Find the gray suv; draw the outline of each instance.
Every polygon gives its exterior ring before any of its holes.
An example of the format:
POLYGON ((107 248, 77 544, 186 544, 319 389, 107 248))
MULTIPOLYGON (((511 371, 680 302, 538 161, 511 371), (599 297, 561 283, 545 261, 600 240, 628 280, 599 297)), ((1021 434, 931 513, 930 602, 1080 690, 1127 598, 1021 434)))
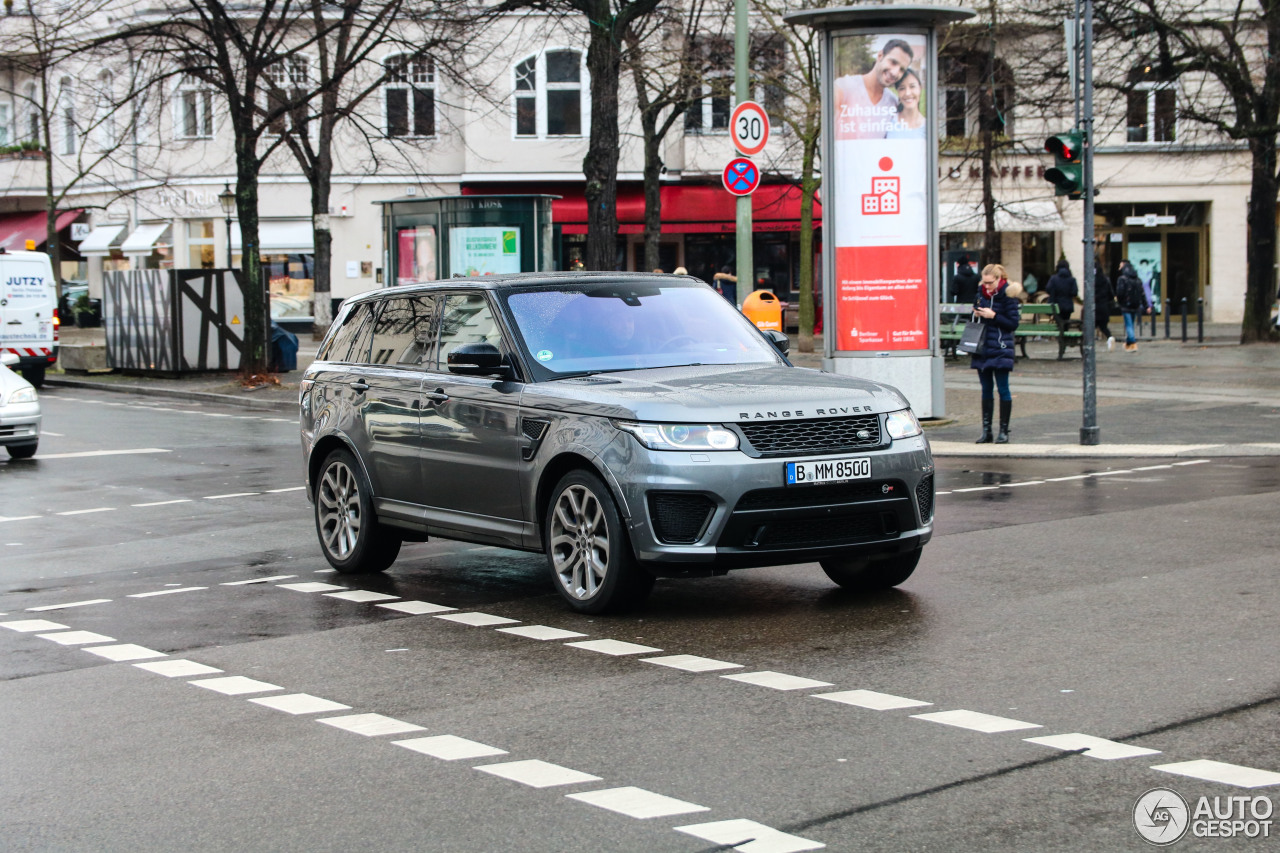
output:
POLYGON ((696 279, 659 274, 577 273, 489 276, 383 289, 347 300, 300 385, 301 435, 319 542, 328 562, 340 572, 382 572, 394 562, 403 541, 424 541, 430 536, 546 553, 554 586, 574 610, 591 613, 625 609, 646 597, 657 577, 713 576, 734 568, 817 561, 833 582, 854 589, 878 589, 900 584, 910 576, 932 531, 934 468, 929 446, 906 400, 894 387, 791 366, 785 335, 761 332, 708 286, 696 279))

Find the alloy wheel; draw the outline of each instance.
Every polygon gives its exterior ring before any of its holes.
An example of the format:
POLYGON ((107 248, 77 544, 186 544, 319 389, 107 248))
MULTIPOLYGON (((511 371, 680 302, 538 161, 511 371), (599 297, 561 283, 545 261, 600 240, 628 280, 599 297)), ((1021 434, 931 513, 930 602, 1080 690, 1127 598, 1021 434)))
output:
POLYGON ((317 496, 317 508, 321 541, 328 552, 339 560, 348 559, 359 540, 361 525, 360 496, 358 484, 353 470, 341 461, 335 461, 324 470, 317 496))
POLYGON ((610 542, 608 525, 600 499, 586 486, 574 483, 560 493, 555 504, 550 534, 551 554, 554 570, 560 584, 574 599, 587 600, 595 596, 605 579, 609 569, 610 542))

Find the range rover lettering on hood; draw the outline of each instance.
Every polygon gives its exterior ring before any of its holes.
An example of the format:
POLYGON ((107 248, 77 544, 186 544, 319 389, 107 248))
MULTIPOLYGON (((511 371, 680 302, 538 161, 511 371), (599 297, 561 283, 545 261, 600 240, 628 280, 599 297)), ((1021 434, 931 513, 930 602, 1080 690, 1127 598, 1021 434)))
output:
MULTIPOLYGON (((869 405, 862 406, 851 406, 822 408, 811 410, 813 416, 828 417, 861 413, 869 413, 873 411, 873 407, 869 405)), ((749 413, 745 412, 739 413, 738 420, 790 418, 800 418, 806 416, 804 411, 800 410, 789 411, 784 410, 749 413)))

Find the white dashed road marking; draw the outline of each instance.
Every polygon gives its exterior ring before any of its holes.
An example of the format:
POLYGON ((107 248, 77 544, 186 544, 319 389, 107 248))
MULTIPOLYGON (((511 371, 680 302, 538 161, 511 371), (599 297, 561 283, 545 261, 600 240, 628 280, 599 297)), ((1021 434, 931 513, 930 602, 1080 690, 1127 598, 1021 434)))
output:
POLYGON ((224 672, 220 669, 185 659, 172 659, 170 660, 140 663, 133 664, 138 668, 171 678, 210 674, 224 672))
POLYGON ((967 710, 954 710, 950 711, 913 715, 914 718, 985 733, 997 733, 1027 729, 1041 728, 1041 725, 967 710))
POLYGON ((518 620, 477 612, 462 613, 439 615, 433 618, 440 619, 478 627, 503 624, 515 624, 518 620))
POLYGON ((55 515, 64 516, 70 516, 95 513, 114 511, 117 509, 113 507, 100 507, 94 508, 59 512, 55 515))
POLYGON ((375 605, 379 607, 413 615, 419 615, 452 611, 457 609, 455 608, 421 601, 412 600, 399 602, 375 605))
POLYGON ((682 654, 653 658, 641 659, 645 663, 654 664, 696 673, 742 668, 742 665, 693 655, 682 654))
POLYGON ((140 448, 142 449, 89 451, 53 454, 40 454, 40 460, 79 458, 122 455, 169 453, 173 451, 157 448, 140 448))
POLYGON ((363 590, 352 590, 344 592, 325 593, 325 596, 333 598, 351 601, 360 603, 365 602, 388 601, 397 600, 399 596, 392 595, 363 590))
POLYGON ((587 782, 601 781, 601 777, 592 775, 536 759, 478 766, 475 769, 536 788, 543 788, 587 782))
POLYGON ((209 496, 204 496, 203 500, 219 500, 223 499, 253 496, 259 495, 259 492, 249 492, 245 493, 232 493, 209 496))
POLYGON ((288 492, 304 490, 306 486, 296 486, 294 487, 290 487, 266 490, 262 493, 267 494, 285 493, 288 492))
POLYGON ((261 578, 257 578, 232 582, 226 582, 219 585, 225 586, 235 586, 268 583, 298 577, 295 575, 284 575, 261 578))
POLYGON ((1066 734, 1023 739, 1028 742, 1066 751, 1085 750, 1082 755, 1107 760, 1114 760, 1148 755, 1159 754, 1159 750, 1139 747, 1079 733, 1066 734))
POLYGON ((567 798, 576 800, 638 819, 647 819, 710 811, 707 807, 658 794, 636 787, 624 787, 569 794, 567 798))
POLYGON ((831 683, 769 671, 757 672, 719 676, 722 678, 779 690, 793 690, 835 686, 831 683))
POLYGON ((677 827, 676 831, 688 834, 716 844, 730 846, 745 853, 797 853, 825 848, 824 844, 779 831, 760 823, 745 819, 737 819, 677 827))
POLYGON ((166 656, 166 654, 134 644, 119 644, 121 645, 99 646, 81 649, 84 651, 116 662, 124 662, 166 656))
POLYGON ((620 656, 646 653, 661 652, 662 649, 632 643, 609 639, 596 640, 568 643, 564 645, 614 656, 620 656))
POLYGON ((366 713, 321 719, 317 722, 369 737, 417 731, 424 731, 425 727, 373 713, 366 713))
POLYGON ((87 606, 110 602, 110 599, 95 599, 54 605, 47 605, 43 606, 26 608, 27 612, 35 612, 57 610, 87 606))
POLYGON ((78 645, 96 643, 117 642, 114 638, 88 631, 67 631, 58 633, 38 634, 40 638, 53 641, 62 645, 78 645))
POLYGON ((284 689, 280 686, 241 676, 229 676, 226 677, 187 682, 189 684, 211 690, 226 695, 242 695, 252 693, 274 691, 284 689))
POLYGON ((140 508, 161 506, 184 503, 193 502, 192 499, 175 499, 171 500, 134 504, 130 507, 140 508))
POLYGON ((861 689, 823 694, 815 694, 813 698, 817 698, 879 711, 915 707, 928 706, 933 703, 861 689))
POLYGON ((450 735, 441 735, 392 742, 396 745, 443 760, 450 761, 505 755, 507 751, 463 738, 450 735))
POLYGON ((528 625, 524 626, 503 628, 496 629, 500 632, 542 641, 567 639, 586 636, 586 634, 579 632, 539 625, 528 625))
POLYGON ((0 623, 0 627, 23 633, 30 632, 60 630, 67 629, 68 626, 45 620, 23 620, 6 622, 0 623))
POLYGON ((1253 788, 1280 785, 1280 773, 1221 762, 1201 759, 1197 760, 1152 766, 1153 770, 1247 788, 1253 788))
POLYGON ((289 694, 254 698, 247 701, 290 714, 296 715, 345 710, 349 710, 351 706, 307 694, 289 694))
POLYGON ((194 591, 205 590, 209 588, 198 585, 193 587, 187 587, 172 589, 168 589, 128 595, 129 598, 147 598, 194 591))
POLYGON ((341 586, 317 582, 302 582, 304 583, 284 584, 279 584, 279 588, 308 593, 336 591, 343 591, 345 588, 341 586))

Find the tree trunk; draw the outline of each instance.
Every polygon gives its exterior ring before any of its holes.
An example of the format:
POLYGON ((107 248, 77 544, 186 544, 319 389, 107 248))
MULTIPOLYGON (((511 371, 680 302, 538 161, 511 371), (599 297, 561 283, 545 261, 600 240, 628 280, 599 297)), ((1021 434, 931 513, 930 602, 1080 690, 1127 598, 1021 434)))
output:
POLYGON ((800 254, 799 273, 799 309, 798 313, 799 337, 799 352, 811 354, 814 350, 814 325, 816 320, 813 293, 814 288, 813 213, 815 195, 820 182, 815 175, 814 165, 819 137, 817 131, 804 139, 802 159, 799 250, 800 254))
MULTIPOLYGON (((327 331, 332 321, 331 300, 332 238, 329 209, 332 177, 332 161, 333 111, 329 103, 325 103, 318 132, 315 170, 311 182, 312 190, 311 194, 314 240, 313 293, 313 338, 319 341, 327 331)), ((331 94, 326 92, 323 98, 326 102, 330 100, 331 94)))
POLYGON ((262 273, 259 243, 259 193, 256 150, 244 150, 257 145, 246 144, 242 135, 236 134, 237 185, 236 190, 237 209, 242 241, 242 272, 244 285, 243 347, 240 371, 245 374, 264 374, 268 365, 267 355, 269 312, 269 294, 262 273))
POLYGON ((1249 244, 1245 306, 1241 335, 1241 344, 1274 340, 1275 333, 1270 324, 1270 308, 1277 295, 1275 268, 1277 254, 1276 237, 1276 207, 1280 186, 1277 181, 1277 146, 1275 135, 1254 137, 1250 142, 1252 157, 1252 175, 1247 217, 1249 228, 1249 244))
POLYGON ((588 234, 585 265, 589 270, 614 270, 616 266, 616 238, 618 227, 616 206, 617 190, 617 168, 619 156, 618 111, 618 88, 621 54, 614 32, 614 22, 607 2, 599 2, 588 16, 591 34, 587 55, 587 67, 590 75, 591 107, 589 149, 584 161, 585 193, 588 209, 588 234))
POLYGON ((643 271, 650 271, 659 267, 660 261, 661 207, 660 176, 663 164, 660 154, 661 140, 656 137, 656 116, 642 114, 642 122, 645 155, 644 172, 645 220, 643 271))

